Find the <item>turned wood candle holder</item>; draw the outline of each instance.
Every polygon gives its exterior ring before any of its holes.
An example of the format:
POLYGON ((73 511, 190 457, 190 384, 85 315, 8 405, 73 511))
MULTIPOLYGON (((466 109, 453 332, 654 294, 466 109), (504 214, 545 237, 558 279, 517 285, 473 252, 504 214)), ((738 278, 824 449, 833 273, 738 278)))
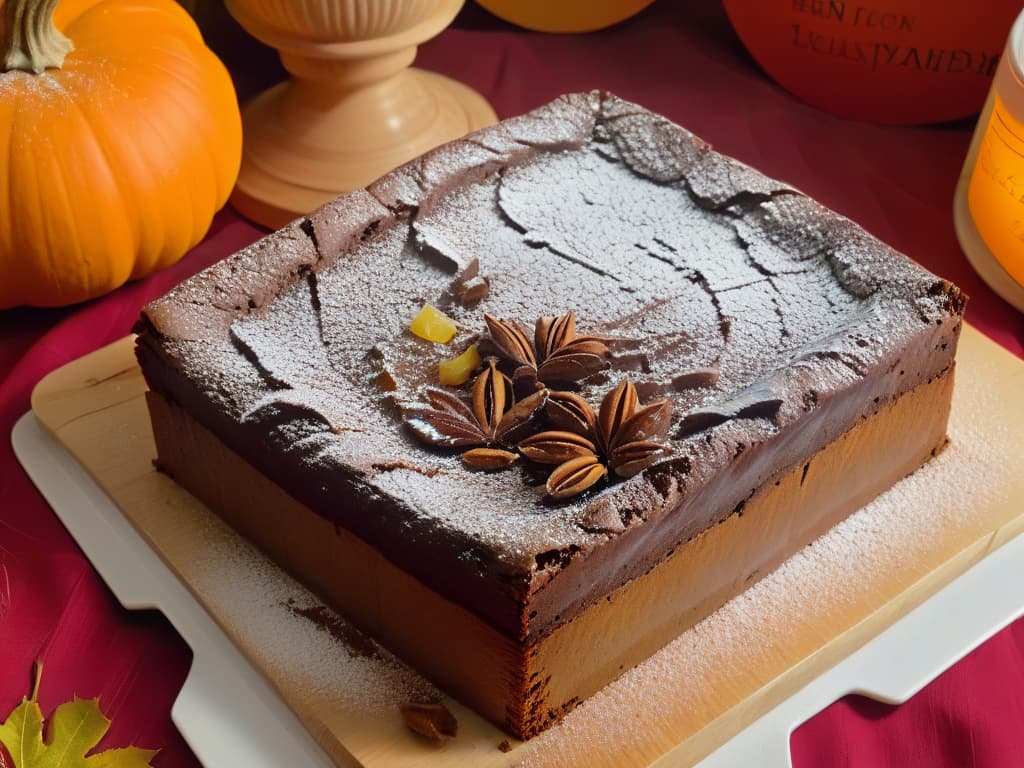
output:
POLYGON ((454 18, 465 0, 226 0, 227 9, 251 35, 277 49, 291 78, 259 95, 243 109, 244 143, 242 167, 231 202, 243 215, 275 229, 344 192, 361 188, 396 166, 436 146, 496 121, 495 112, 477 92, 451 79, 411 67, 418 45, 440 33, 454 18))

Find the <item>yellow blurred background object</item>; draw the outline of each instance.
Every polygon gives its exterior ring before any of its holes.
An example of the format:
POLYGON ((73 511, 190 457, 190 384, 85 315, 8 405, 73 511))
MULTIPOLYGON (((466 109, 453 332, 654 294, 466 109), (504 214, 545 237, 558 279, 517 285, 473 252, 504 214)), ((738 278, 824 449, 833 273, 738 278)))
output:
POLYGON ((478 4, 505 21, 536 31, 563 33, 582 33, 604 28, 620 22, 636 14, 651 4, 654 0, 477 0, 478 4))

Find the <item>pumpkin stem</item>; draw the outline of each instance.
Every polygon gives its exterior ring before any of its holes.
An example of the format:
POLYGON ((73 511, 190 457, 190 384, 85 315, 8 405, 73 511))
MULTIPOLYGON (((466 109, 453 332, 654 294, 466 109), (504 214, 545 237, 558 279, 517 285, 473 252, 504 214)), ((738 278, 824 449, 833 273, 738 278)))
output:
POLYGON ((66 56, 74 47, 71 41, 56 29, 53 23, 53 12, 59 0, 7 0, 4 9, 4 30, 2 46, 4 71, 19 70, 39 74, 48 68, 60 68, 66 56))

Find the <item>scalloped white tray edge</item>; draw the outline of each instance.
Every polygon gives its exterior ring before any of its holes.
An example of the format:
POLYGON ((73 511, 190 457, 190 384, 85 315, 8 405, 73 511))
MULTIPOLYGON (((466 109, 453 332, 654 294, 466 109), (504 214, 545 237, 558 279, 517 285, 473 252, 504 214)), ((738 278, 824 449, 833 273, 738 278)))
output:
POLYGON ((278 768, 285 765, 333 768, 334 764, 258 670, 232 644, 201 605, 170 570, 90 476, 30 412, 17 421, 11 436, 14 452, 24 469, 120 602, 128 609, 156 608, 162 612, 193 650, 193 663, 183 687, 172 708, 172 719, 204 767, 245 765, 249 768, 278 768))

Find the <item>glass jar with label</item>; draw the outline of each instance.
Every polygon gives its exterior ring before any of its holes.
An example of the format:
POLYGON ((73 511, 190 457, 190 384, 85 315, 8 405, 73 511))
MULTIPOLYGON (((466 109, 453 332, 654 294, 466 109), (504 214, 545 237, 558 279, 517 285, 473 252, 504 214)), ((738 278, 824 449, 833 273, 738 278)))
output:
POLYGON ((988 99, 979 119, 957 187, 954 208, 954 221, 960 243, 972 266, 994 291, 1024 312, 1024 11, 1012 27, 1007 45, 998 67, 988 99))

